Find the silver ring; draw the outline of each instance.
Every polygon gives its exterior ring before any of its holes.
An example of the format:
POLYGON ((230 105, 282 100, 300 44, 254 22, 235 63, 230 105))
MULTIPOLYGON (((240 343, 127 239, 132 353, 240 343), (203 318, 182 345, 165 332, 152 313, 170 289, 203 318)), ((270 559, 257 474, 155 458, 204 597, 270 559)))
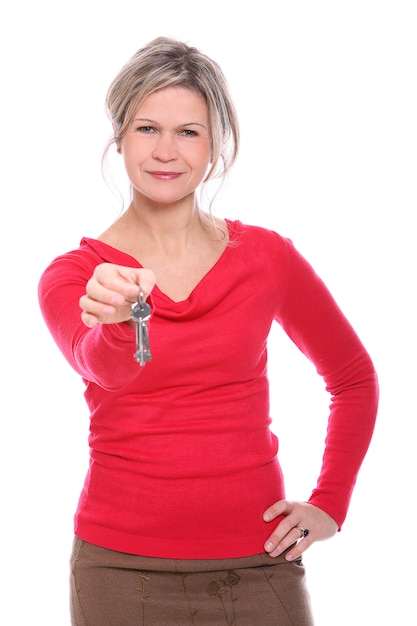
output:
POLYGON ((301 526, 298 526, 296 527, 300 534, 300 538, 304 538, 309 534, 309 530, 307 529, 302 528, 301 526))

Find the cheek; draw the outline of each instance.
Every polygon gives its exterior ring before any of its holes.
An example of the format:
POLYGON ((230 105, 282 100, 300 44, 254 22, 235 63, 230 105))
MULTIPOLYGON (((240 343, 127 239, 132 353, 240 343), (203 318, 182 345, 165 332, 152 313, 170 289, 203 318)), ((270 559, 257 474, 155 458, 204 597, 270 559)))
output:
POLYGON ((194 162, 199 164, 202 170, 206 170, 208 166, 211 161, 212 157, 210 146, 202 145, 197 148, 194 152, 194 162))
POLYGON ((130 171, 137 171, 138 166, 147 158, 148 154, 142 147, 139 142, 123 141, 121 143, 121 153, 123 160, 125 169, 129 172, 130 171))

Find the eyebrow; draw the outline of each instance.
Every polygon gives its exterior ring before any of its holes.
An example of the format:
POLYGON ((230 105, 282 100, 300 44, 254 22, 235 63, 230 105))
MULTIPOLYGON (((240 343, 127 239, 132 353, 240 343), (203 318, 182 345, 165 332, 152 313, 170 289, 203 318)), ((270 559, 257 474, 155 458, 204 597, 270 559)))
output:
MULTIPOLYGON (((139 122, 144 122, 152 124, 157 126, 161 125, 155 120, 154 120, 147 118, 136 118, 132 120, 132 123, 139 122)), ((199 126, 205 129, 206 130, 208 130, 206 126, 203 124, 196 122, 188 122, 179 125, 178 128, 180 128, 188 126, 192 126, 194 125, 199 126)))

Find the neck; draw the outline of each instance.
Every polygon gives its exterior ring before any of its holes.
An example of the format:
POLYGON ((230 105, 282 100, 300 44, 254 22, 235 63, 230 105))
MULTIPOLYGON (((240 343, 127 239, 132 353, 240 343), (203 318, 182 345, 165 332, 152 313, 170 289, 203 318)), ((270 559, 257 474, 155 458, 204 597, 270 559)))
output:
POLYGON ((207 238, 209 217, 200 211, 195 198, 177 205, 152 205, 148 202, 142 202, 134 198, 121 220, 125 221, 128 229, 142 246, 151 247, 155 250, 165 251, 184 250, 197 243, 203 238, 207 238))
POLYGON ((100 235, 99 239, 139 259, 162 257, 178 258, 197 250, 199 255, 208 247, 217 246, 223 247, 228 241, 228 232, 223 220, 215 218, 199 209, 194 195, 175 205, 155 205, 135 194, 128 209, 104 232, 100 235))

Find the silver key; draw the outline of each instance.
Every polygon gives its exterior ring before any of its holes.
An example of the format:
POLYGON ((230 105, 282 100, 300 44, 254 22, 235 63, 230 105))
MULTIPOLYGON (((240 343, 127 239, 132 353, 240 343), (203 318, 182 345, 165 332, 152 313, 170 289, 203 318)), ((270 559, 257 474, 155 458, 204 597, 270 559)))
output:
POLYGON ((149 305, 146 301, 141 287, 136 304, 135 302, 131 307, 131 316, 136 325, 136 350, 134 357, 138 363, 142 366, 148 361, 152 360, 148 333, 147 328, 147 324, 151 316, 151 310, 149 305))

